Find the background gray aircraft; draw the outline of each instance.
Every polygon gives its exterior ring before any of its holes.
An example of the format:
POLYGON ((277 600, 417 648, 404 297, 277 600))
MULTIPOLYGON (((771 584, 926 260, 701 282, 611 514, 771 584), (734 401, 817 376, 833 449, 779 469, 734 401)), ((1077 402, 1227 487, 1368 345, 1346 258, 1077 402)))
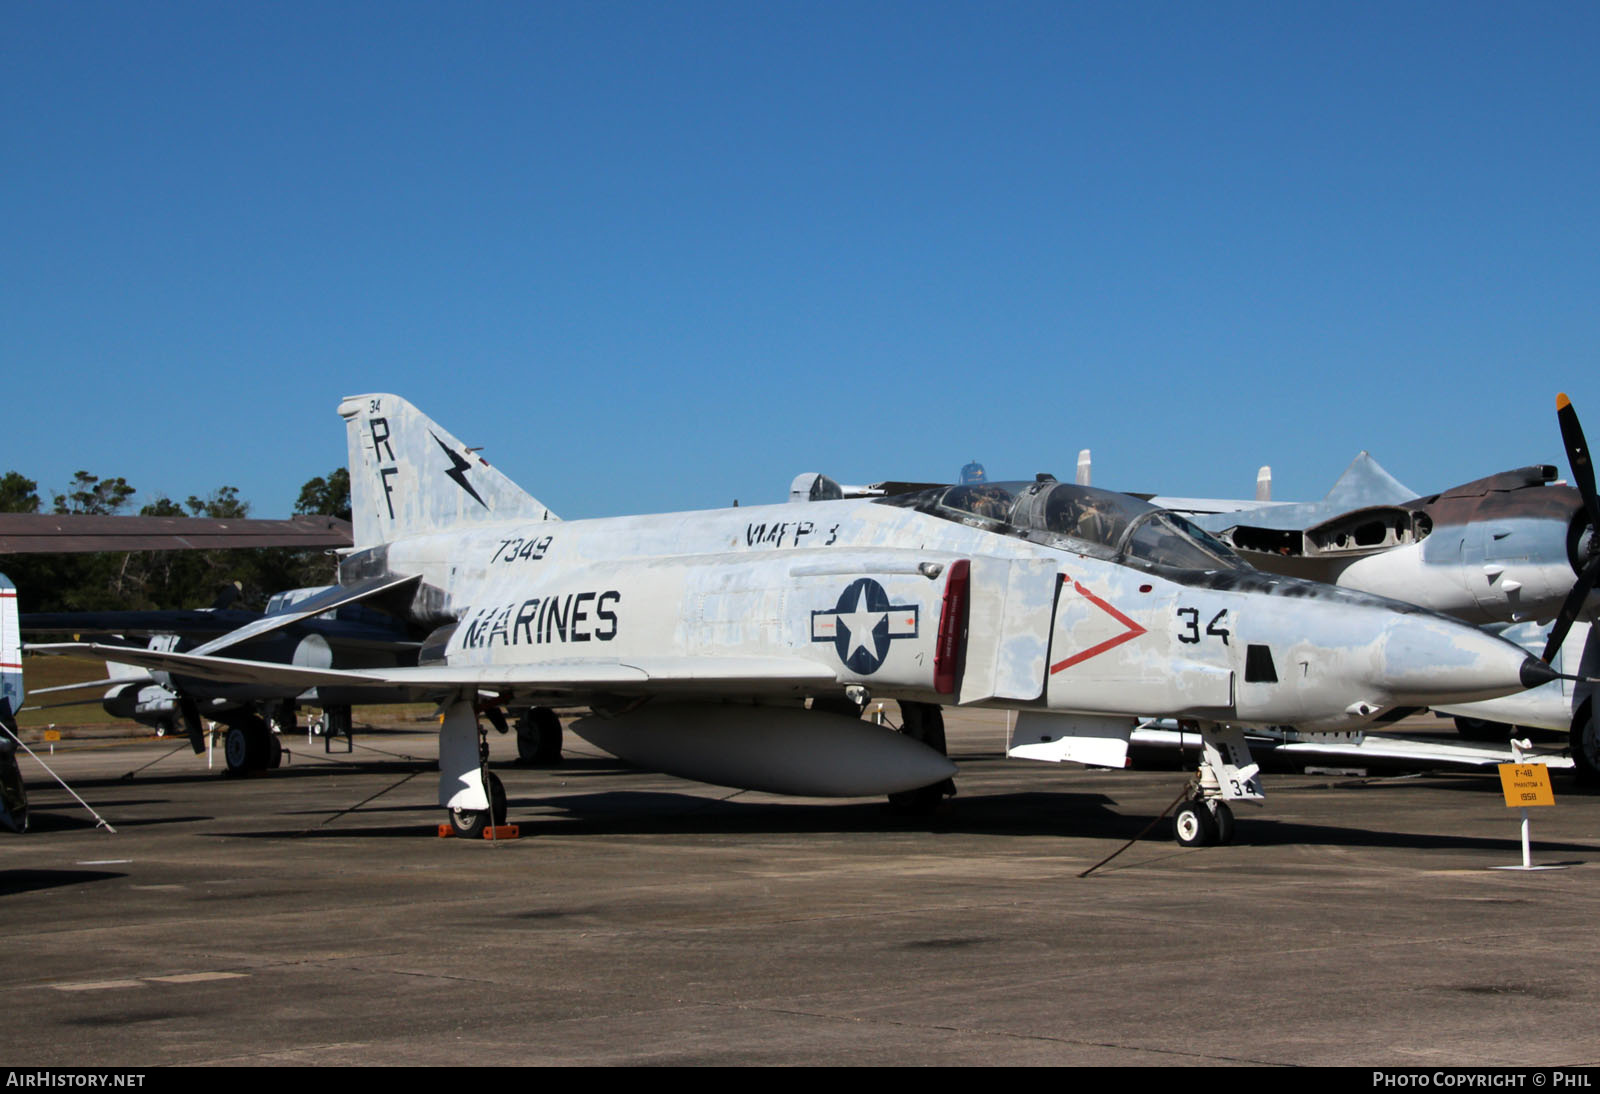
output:
MULTIPOLYGON (((1548 663, 1558 656, 1575 621, 1592 621, 1600 607, 1595 587, 1600 574, 1600 542, 1593 533, 1600 520, 1593 465, 1578 415, 1564 394, 1557 399, 1558 419, 1574 485, 1557 484, 1555 466, 1538 465, 1492 475, 1430 495, 1419 495, 1393 478, 1363 451, 1322 501, 1309 503, 1210 503, 1155 497, 1219 536, 1257 569, 1340 585, 1412 602, 1469 622, 1498 627, 1529 622, 1550 623, 1541 654, 1548 663)), ((1595 726, 1592 686, 1580 680, 1572 688, 1571 748, 1580 781, 1600 786, 1600 727, 1595 726)), ((1600 631, 1589 628, 1581 654, 1565 653, 1566 673, 1591 674, 1600 662, 1600 631)), ((1495 722, 1488 732, 1503 740, 1512 726, 1495 722)))

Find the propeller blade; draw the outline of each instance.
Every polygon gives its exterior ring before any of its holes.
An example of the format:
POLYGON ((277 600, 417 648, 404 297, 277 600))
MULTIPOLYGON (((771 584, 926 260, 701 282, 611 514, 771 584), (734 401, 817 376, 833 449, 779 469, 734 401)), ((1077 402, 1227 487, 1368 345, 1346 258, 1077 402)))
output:
POLYGON ((1581 495, 1591 522, 1596 528, 1600 530, 1600 497, 1597 497, 1595 474, 1586 440, 1576 412, 1566 394, 1561 392, 1557 397, 1558 420, 1575 484, 1581 495))
POLYGON ((1552 626, 1542 659, 1548 664, 1556 651, 1560 649, 1577 615, 1600 576, 1600 556, 1593 556, 1588 561, 1562 606, 1552 626))

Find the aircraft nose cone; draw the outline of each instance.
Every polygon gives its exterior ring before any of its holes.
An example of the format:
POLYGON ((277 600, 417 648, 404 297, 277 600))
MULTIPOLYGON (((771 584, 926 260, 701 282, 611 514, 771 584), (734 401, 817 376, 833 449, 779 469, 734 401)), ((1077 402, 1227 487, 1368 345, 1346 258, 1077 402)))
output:
POLYGON ((1555 678, 1550 668, 1516 644, 1457 621, 1418 613, 1403 616, 1388 625, 1380 645, 1378 667, 1385 689, 1399 705, 1427 705, 1475 701, 1514 693, 1555 678))

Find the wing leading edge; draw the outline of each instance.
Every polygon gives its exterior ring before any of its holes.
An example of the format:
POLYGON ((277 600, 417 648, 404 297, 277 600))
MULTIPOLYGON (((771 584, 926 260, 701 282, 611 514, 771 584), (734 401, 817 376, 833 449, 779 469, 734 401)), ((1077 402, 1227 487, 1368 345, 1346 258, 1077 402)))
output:
POLYGON ((821 665, 792 659, 757 657, 699 658, 633 658, 625 661, 592 659, 503 666, 431 666, 349 670, 326 669, 198 654, 136 649, 97 643, 62 643, 28 646, 30 652, 48 655, 85 655, 112 659, 175 675, 230 682, 311 687, 332 686, 402 688, 415 692, 419 698, 468 688, 521 689, 536 692, 650 694, 661 692, 731 691, 744 694, 786 693, 807 687, 839 684, 838 676, 821 665))

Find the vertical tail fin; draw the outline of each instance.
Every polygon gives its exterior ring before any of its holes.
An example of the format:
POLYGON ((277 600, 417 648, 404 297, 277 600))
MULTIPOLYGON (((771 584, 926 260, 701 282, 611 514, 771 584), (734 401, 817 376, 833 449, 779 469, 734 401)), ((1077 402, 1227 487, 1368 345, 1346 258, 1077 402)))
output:
POLYGON ((547 508, 401 397, 387 393, 346 397, 338 411, 346 421, 355 547, 369 547, 412 535, 503 520, 557 520, 547 508))

